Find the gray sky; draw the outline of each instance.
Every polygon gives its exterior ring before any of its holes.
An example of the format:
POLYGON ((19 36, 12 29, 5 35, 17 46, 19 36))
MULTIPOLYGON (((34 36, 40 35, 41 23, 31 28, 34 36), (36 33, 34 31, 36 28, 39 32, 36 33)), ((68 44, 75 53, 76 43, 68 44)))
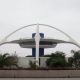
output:
MULTIPOLYGON (((2 39, 10 33, 15 30, 23 26, 30 24, 41 23, 50 25, 60 29, 67 33, 73 38, 80 44, 80 34, 79 36, 80 28, 80 0, 0 0, 0 40, 2 39)), ((30 54, 31 54, 31 49, 23 49, 18 46, 20 45, 8 44, 9 45, 4 45, 0 47, 0 51, 4 53, 5 52, 6 52, 14 53, 15 50, 17 52, 19 56, 24 56, 30 54)), ((80 49, 76 47, 76 46, 68 44, 63 44, 61 46, 61 44, 56 47, 57 48, 51 49, 49 49, 45 50, 45 53, 49 53, 57 51, 57 50, 60 51, 66 52, 67 56, 68 56, 72 55, 70 54, 70 50, 75 49, 73 50, 78 50, 80 49)), ((23 33, 21 32, 20 31, 17 36, 17 33, 16 36, 17 38, 18 36, 23 34, 23 36, 26 32, 24 34, 24 30, 23 33)), ((27 30, 28 31, 27 33, 31 32, 27 30)), ((45 29, 44 26, 43 29, 45 29)), ((49 34, 48 31, 47 33, 49 34)))

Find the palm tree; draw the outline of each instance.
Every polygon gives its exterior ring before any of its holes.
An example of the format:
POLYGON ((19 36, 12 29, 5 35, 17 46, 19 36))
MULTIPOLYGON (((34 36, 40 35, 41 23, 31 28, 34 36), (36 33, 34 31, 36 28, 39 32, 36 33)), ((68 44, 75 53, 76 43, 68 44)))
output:
POLYGON ((37 67, 36 62, 37 61, 32 62, 34 61, 29 60, 29 64, 30 68, 35 69, 37 67))
POLYGON ((3 54, 4 55, 0 54, 0 68, 9 67, 15 66, 18 67, 17 62, 15 59, 15 57, 11 56, 7 53, 3 54))
POLYGON ((73 56, 73 63, 77 69, 78 68, 80 67, 80 49, 79 51, 71 50, 71 51, 73 54, 72 58, 73 56))
POLYGON ((73 65, 74 60, 73 57, 69 57, 68 60, 68 66, 70 67, 74 66, 73 65))

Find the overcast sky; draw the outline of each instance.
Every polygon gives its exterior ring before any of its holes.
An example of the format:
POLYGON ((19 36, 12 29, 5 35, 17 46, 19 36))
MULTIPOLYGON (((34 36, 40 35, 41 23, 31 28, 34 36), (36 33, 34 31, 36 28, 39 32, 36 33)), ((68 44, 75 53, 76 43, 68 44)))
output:
MULTIPOLYGON (((15 30, 21 27, 25 26, 29 24, 41 23, 50 25, 60 29, 68 34, 73 38, 80 44, 80 0, 0 0, 0 40, 2 39, 10 33, 15 30)), ((8 44, 6 45, 4 45, 0 47, 0 51, 4 53, 4 52, 8 52, 12 54, 13 53, 16 51, 19 56, 25 56, 31 54, 31 49, 23 49, 18 46, 20 45, 8 44)), ((71 55, 70 50, 74 49, 75 50, 79 50, 79 48, 73 45, 69 44, 62 44, 64 45, 59 45, 55 48, 53 49, 49 49, 45 50, 45 54, 48 53, 54 52, 57 51, 61 51, 66 52, 67 56, 70 56, 71 55)), ((28 33, 31 31, 26 32, 28 33)), ((44 27, 43 28, 44 30, 44 27)))

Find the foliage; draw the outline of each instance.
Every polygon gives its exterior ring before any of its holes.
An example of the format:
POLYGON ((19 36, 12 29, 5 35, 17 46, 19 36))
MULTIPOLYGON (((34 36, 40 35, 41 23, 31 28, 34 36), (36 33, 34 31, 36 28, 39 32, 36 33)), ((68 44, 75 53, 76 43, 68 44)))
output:
POLYGON ((28 56, 24 56, 27 57, 32 57, 32 55, 26 55, 28 56))
POLYGON ((74 65, 75 68, 80 68, 80 49, 79 51, 71 50, 71 53, 73 53, 73 56, 68 59, 68 61, 71 67, 72 66, 74 65))
POLYGON ((7 53, 4 54, 2 54, 4 55, 0 54, 0 68, 4 68, 7 67, 12 68, 10 67, 14 66, 18 67, 17 63, 17 59, 16 61, 17 57, 13 56, 11 56, 7 53))
POLYGON ((69 57, 68 60, 68 66, 71 67, 73 66, 73 61, 74 61, 73 57, 69 57))
POLYGON ((30 68, 35 69, 37 67, 36 62, 37 61, 33 61, 29 60, 29 64, 30 68))
POLYGON ((65 59, 65 54, 62 52, 57 51, 57 52, 51 54, 50 59, 49 57, 46 61, 46 65, 52 67, 64 67, 68 66, 68 64, 65 59))
POLYGON ((50 57, 52 55, 47 54, 45 55, 41 56, 43 57, 50 57))

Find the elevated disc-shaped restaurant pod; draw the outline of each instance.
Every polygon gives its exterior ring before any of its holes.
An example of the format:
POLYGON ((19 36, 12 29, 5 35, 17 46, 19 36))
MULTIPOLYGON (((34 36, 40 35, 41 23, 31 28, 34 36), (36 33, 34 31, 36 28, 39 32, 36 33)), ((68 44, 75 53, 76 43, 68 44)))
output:
MULTIPOLYGON (((51 27, 49 28, 55 29, 62 33, 69 38, 69 41, 67 41, 56 39, 50 39, 43 37, 45 38, 40 38, 40 40, 39 47, 42 48, 48 48, 57 47, 55 46, 59 43, 68 43, 73 44, 79 47, 80 48, 79 44, 67 34, 59 29, 49 25, 44 24, 37 24, 39 25, 44 26, 51 27)), ((25 26, 18 29, 14 31, 7 36, 3 39, 0 41, 0 45, 2 45, 8 43, 17 43, 23 48, 34 48, 35 46, 35 39, 33 38, 25 39, 21 39, 17 40, 7 41, 7 37, 8 38, 13 34, 22 29, 30 26, 33 26, 38 25, 36 24, 32 24, 25 26)))

